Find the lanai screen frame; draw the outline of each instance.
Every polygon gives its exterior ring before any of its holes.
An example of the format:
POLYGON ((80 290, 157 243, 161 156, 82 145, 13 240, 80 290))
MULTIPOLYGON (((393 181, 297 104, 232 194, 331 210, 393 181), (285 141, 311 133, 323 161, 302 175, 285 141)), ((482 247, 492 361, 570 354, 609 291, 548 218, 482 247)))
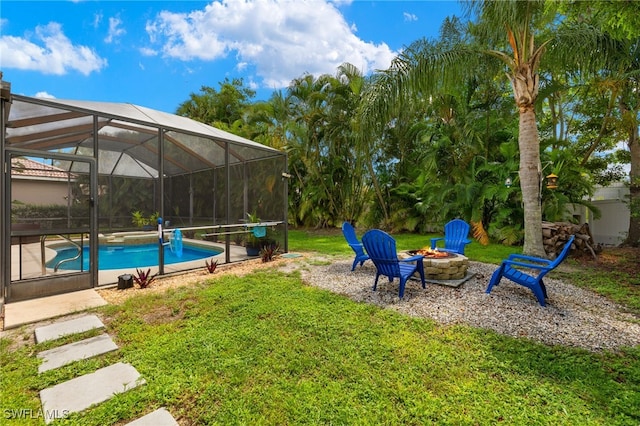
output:
MULTIPOLYGON (((63 150, 65 156, 77 155, 81 158, 93 158, 98 165, 97 175, 90 193, 98 194, 98 180, 105 176, 114 177, 127 175, 136 178, 158 181, 157 209, 161 217, 167 217, 168 208, 165 204, 165 183, 179 176, 193 175, 209 170, 225 174, 226 216, 222 222, 235 223, 241 218, 231 216, 232 177, 232 169, 258 167, 260 163, 269 164, 272 169, 268 180, 283 184, 275 195, 282 206, 281 217, 269 217, 263 219, 279 221, 283 227, 283 250, 288 252, 287 201, 287 154, 283 152, 190 119, 130 104, 44 99, 4 94, 1 99, 2 129, 0 144, 4 162, 12 149, 46 153, 63 150), (114 152, 119 159, 108 166, 103 157, 112 156, 114 152), (110 126, 118 131, 104 133, 110 126), (153 141, 158 152, 153 152, 153 141), (155 160, 158 168, 152 167, 155 160)), ((3 237, 0 242, 3 263, 11 261, 11 222, 10 213, 12 200, 3 194, 0 220, 3 237)), ((6 289, 11 282, 11 275, 3 271, 0 296, 4 297, 6 289)), ((244 181, 243 209, 252 214, 252 207, 247 206, 246 181, 244 181)), ((98 209, 93 209, 95 213, 93 235, 98 233, 98 209)), ((3 172, 0 183, 2 188, 7 189, 7 178, 3 172)), ((226 238, 226 262, 229 262, 229 238, 226 238)), ((73 171, 73 162, 69 161, 69 170, 73 171)))

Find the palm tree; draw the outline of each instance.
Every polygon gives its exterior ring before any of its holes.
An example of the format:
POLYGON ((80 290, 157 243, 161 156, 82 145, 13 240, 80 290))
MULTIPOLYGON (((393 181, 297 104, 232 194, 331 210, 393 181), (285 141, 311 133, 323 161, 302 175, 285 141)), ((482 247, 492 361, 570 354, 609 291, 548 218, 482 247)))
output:
POLYGON ((291 108, 291 120, 296 126, 287 131, 290 166, 299 181, 296 210, 296 222, 317 227, 333 226, 345 220, 354 221, 358 219, 365 205, 364 200, 367 196, 368 182, 363 155, 357 150, 353 141, 356 134, 356 114, 360 100, 360 93, 366 82, 360 71, 353 65, 346 63, 339 67, 335 76, 323 75, 316 77, 307 74, 292 81, 287 91, 287 95, 291 108))
POLYGON ((457 84, 476 70, 479 65, 487 60, 498 59, 506 68, 506 74, 511 84, 514 98, 519 114, 519 131, 518 140, 520 160, 519 172, 524 212, 525 237, 523 251, 529 255, 545 256, 542 240, 542 228, 540 143, 536 120, 535 106, 539 89, 539 77, 538 72, 542 58, 547 50, 555 50, 557 56, 568 67, 590 70, 596 61, 604 58, 592 52, 605 52, 599 32, 595 29, 587 26, 563 27, 554 28, 556 15, 553 10, 554 3, 542 0, 519 1, 515 0, 501 1, 479 0, 466 2, 468 14, 477 21, 471 28, 476 45, 464 41, 443 47, 419 45, 410 46, 394 60, 390 68, 384 72, 380 84, 374 85, 367 97, 368 104, 362 111, 364 128, 375 128, 373 123, 387 123, 393 119, 393 113, 404 100, 412 96, 429 97, 457 84))
POLYGON ((220 90, 218 91, 211 87, 202 85, 200 94, 190 93, 189 100, 180 104, 176 111, 176 115, 186 116, 198 121, 226 129, 230 129, 235 122, 242 119, 242 114, 255 96, 255 91, 244 86, 244 82, 242 78, 235 78, 231 80, 225 78, 224 82, 219 82, 220 90))
MULTIPOLYGON (((567 12, 568 18, 578 21, 588 20, 610 36, 616 41, 613 45, 610 63, 597 80, 598 84, 608 90, 610 94, 606 117, 601 126, 614 129, 617 140, 626 139, 630 156, 630 171, 629 175, 630 197, 629 203, 630 213, 629 230, 624 244, 632 246, 640 246, 640 136, 639 132, 640 112, 640 28, 637 24, 637 18, 640 13, 640 2, 561 2, 561 9, 567 12)), ((600 137, 594 140, 582 163, 584 163, 595 150, 600 148, 600 137)))

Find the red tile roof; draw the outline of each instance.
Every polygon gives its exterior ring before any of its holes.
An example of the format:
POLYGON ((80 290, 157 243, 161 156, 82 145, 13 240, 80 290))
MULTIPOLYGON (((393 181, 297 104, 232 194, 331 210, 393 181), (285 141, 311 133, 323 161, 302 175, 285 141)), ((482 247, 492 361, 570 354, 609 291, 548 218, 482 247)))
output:
POLYGON ((12 158, 12 174, 28 177, 33 177, 57 179, 68 179, 68 173, 60 168, 22 157, 23 158, 12 158))

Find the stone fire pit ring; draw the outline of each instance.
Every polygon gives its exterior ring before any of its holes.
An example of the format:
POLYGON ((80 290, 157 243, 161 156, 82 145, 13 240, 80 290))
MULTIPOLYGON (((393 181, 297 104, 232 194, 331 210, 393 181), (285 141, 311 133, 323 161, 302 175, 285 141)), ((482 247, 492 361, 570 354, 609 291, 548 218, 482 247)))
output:
MULTIPOLYGON (((430 280, 442 281, 451 280, 460 280, 466 277, 469 264, 468 258, 462 255, 454 253, 448 253, 448 257, 436 257, 424 256, 423 263, 425 275, 425 279, 430 280)), ((415 255, 418 250, 411 250, 398 253, 400 259, 411 257, 415 255)))

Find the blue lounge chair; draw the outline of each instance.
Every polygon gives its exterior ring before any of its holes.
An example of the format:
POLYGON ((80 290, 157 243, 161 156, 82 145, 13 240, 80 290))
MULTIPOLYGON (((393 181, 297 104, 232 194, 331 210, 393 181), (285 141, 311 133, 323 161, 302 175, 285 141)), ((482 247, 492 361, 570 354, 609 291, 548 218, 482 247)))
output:
POLYGON ((446 224, 444 228, 444 237, 436 238, 431 238, 431 249, 436 249, 443 251, 456 253, 464 255, 465 246, 472 241, 467 238, 471 227, 464 220, 458 219, 454 219, 446 224), (436 244, 440 241, 444 241, 444 248, 438 248, 436 244))
POLYGON ((545 306, 545 300, 547 297, 547 293, 543 278, 546 274, 555 268, 566 258, 576 236, 572 235, 567 242, 559 255, 553 261, 541 258, 523 255, 515 254, 510 255, 506 260, 503 260, 499 268, 494 272, 485 293, 489 294, 494 286, 498 285, 500 281, 503 277, 528 288, 534 293, 541 306, 545 306), (518 267, 541 271, 536 274, 529 274, 517 269, 518 267))
POLYGON ((345 238, 348 244, 353 250, 355 253, 355 258, 352 267, 352 272, 359 262, 361 267, 365 261, 369 259, 369 257, 364 251, 363 245, 357 238, 355 231, 353 227, 349 222, 345 221, 342 226, 342 231, 345 238))
POLYGON ((380 275, 386 275, 391 283, 396 276, 400 280, 399 291, 399 297, 403 298, 407 280, 415 273, 419 273, 422 285, 422 288, 426 288, 425 278, 423 266, 423 255, 418 255, 405 259, 398 259, 395 240, 388 234, 380 230, 374 229, 365 233, 362 240, 365 249, 377 270, 373 290, 376 290, 378 279, 380 275))

